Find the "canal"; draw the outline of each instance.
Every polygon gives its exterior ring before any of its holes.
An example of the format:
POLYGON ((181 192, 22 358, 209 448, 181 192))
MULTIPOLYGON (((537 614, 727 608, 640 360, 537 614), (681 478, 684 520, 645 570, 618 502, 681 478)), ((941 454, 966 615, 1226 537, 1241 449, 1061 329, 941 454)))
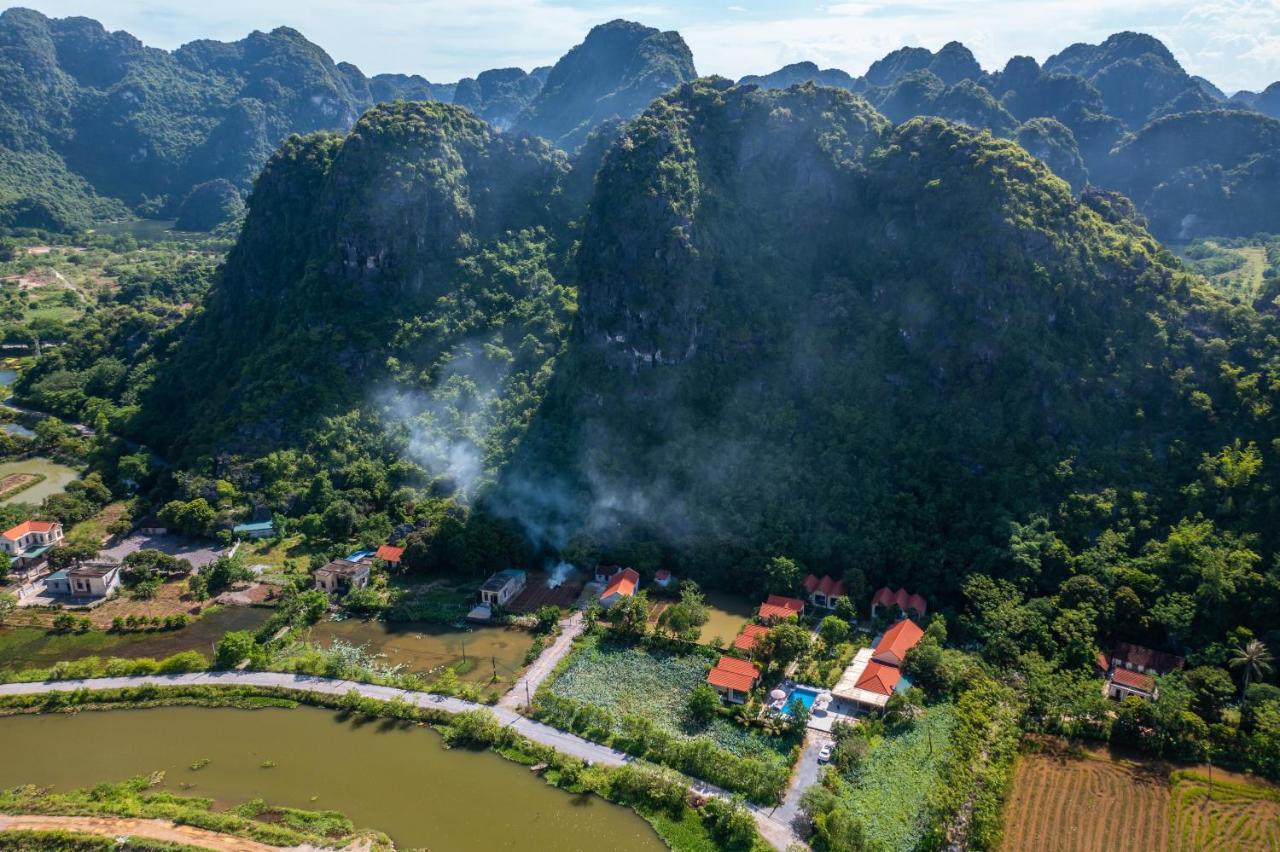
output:
POLYGON ((435 852, 515 849, 555 851, 609 848, 610 852, 643 852, 665 848, 647 823, 631 811, 593 796, 576 796, 549 786, 525 769, 490 752, 444 748, 442 738, 428 728, 385 720, 355 720, 317 708, 242 710, 220 708, 172 707, 0 718, 0 788, 24 784, 51 785, 62 791, 164 770, 163 790, 209 798, 229 807, 257 797, 276 805, 342 811, 360 827, 381 829, 391 836, 398 848, 429 848, 435 852), (208 764, 196 771, 190 766, 207 758, 208 764))

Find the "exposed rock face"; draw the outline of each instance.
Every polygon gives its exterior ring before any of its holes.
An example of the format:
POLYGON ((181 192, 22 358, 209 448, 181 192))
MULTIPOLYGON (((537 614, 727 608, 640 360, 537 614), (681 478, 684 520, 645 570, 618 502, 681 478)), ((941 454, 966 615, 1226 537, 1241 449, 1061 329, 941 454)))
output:
MULTIPOLYGON (((464 282, 489 287, 480 270, 497 260, 482 257, 509 235, 553 228, 572 214, 559 208, 559 184, 570 171, 566 157, 540 140, 502 134, 461 107, 433 102, 394 102, 366 112, 348 135, 324 134, 290 138, 266 165, 248 201, 249 211, 239 239, 203 309, 183 330, 183 341, 157 382, 158 411, 180 404, 193 413, 184 427, 159 421, 146 427, 157 442, 180 452, 225 432, 214 422, 220 417, 237 424, 245 441, 284 440, 275 423, 299 427, 308 420, 297 412, 322 412, 364 402, 369 385, 388 375, 388 346, 402 320, 426 314, 464 282)), ((505 262, 519 263, 520 243, 503 254, 505 262)), ((542 260, 531 260, 529 275, 536 281, 542 260)))
POLYGON ((1020 145, 1051 168, 1054 173, 1066 180, 1077 193, 1083 190, 1088 181, 1088 171, 1071 130, 1061 123, 1051 118, 1036 118, 1018 127, 1016 139, 1020 145))
POLYGON ((534 74, 528 74, 518 67, 485 71, 476 77, 459 80, 455 87, 452 102, 468 109, 501 130, 508 129, 520 113, 537 95, 542 89, 544 79, 534 74))
POLYGON ((859 81, 843 70, 837 69, 820 69, 815 63, 806 61, 788 65, 774 72, 763 75, 749 75, 740 79, 739 85, 756 85, 768 89, 785 89, 791 86, 811 82, 819 85, 843 88, 858 92, 862 87, 859 81))
MULTIPOLYGON (((1036 457, 1049 466, 1070 446, 1097 463, 1121 449, 1116 436, 1150 435, 1153 406, 1174 417, 1188 416, 1171 367, 1150 371, 1166 354, 1153 317, 1179 318, 1193 301, 1188 286, 1122 199, 1091 193, 1086 204, 1015 144, 935 119, 915 119, 893 129, 864 99, 840 90, 803 86, 772 92, 711 80, 685 85, 652 105, 616 142, 599 173, 578 256, 579 326, 561 389, 541 421, 556 425, 554 442, 528 441, 528 452, 580 477, 590 529, 608 539, 624 529, 637 540, 700 548, 695 558, 731 571, 741 542, 782 541, 802 559, 898 562, 902 541, 929 552, 947 549, 928 521, 948 493, 982 507, 977 514, 1026 511, 1038 486, 998 482, 1003 459, 1036 457), (896 454, 904 435, 929 436, 927 456, 896 454), (1108 338, 1146 342, 1104 355, 1108 338), (805 550, 815 538, 836 543, 833 550, 805 550)), ((1068 143, 1066 127, 1047 124, 1026 129, 1036 142, 1068 143)))
POLYGON ((692 54, 677 32, 664 32, 627 21, 617 20, 593 28, 582 43, 572 49, 551 68, 541 91, 516 122, 516 129, 544 137, 563 149, 574 150, 586 139, 592 128, 613 117, 629 118, 641 112, 653 99, 675 86, 696 77, 692 54))
POLYGON ((62 198, 39 203, 80 206, 62 213, 56 227, 86 226, 100 204, 95 195, 110 196, 130 206, 145 205, 148 212, 174 212, 196 185, 224 179, 244 193, 275 147, 290 133, 349 128, 361 113, 379 99, 430 97, 431 85, 422 78, 387 74, 370 81, 354 65, 338 63, 292 28, 282 27, 268 33, 256 32, 237 42, 194 41, 172 52, 146 47, 126 32, 108 33, 99 23, 87 18, 50 19, 29 9, 9 9, 0 19, 0 157, 24 159, 9 175, 13 195, 39 200, 54 183, 62 198), (46 175, 17 186, 20 173, 46 175))

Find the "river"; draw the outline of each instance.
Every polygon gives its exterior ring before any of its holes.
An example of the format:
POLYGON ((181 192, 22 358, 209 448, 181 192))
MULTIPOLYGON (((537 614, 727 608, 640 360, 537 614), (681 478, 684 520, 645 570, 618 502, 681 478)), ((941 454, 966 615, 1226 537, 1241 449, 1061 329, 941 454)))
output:
POLYGON ((20 460, 0 463, 0 479, 10 474, 23 473, 43 474, 46 479, 6 499, 0 500, 0 504, 18 502, 38 505, 48 496, 63 492, 67 484, 78 478, 80 474, 75 469, 43 457, 34 457, 20 460))
POLYGON ((593 796, 577 796, 552 788, 525 769, 488 752, 444 748, 441 738, 429 729, 388 720, 356 721, 316 708, 245 710, 187 707, 0 717, 0 788, 32 783, 66 790, 163 770, 168 791, 208 797, 230 806, 256 797, 277 805, 342 811, 360 827, 384 830, 400 848, 428 848, 435 852, 516 849, 541 851, 607 849, 611 852, 640 852, 665 848, 649 825, 634 813, 593 796), (192 771, 191 763, 208 758, 206 767, 192 771))

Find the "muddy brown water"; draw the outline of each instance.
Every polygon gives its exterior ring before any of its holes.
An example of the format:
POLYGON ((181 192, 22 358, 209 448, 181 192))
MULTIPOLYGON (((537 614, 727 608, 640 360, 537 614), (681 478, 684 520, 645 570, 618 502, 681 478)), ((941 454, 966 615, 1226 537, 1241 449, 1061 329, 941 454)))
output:
POLYGON ((701 629, 700 641, 705 644, 710 644, 716 637, 720 637, 723 646, 731 645, 734 639, 746 623, 750 622, 758 604, 754 604, 745 596, 716 591, 707 591, 705 595, 710 620, 701 629))
POLYGON ((576 796, 549 786, 526 769, 489 752, 444 748, 442 739, 429 728, 382 720, 357 721, 317 708, 242 710, 219 708, 172 707, 0 718, 0 788, 30 783, 66 790, 163 770, 166 791, 209 797, 228 807, 257 797, 277 805, 342 811, 360 827, 385 830, 400 849, 421 848, 437 852, 512 849, 562 851, 607 849, 611 852, 644 852, 665 848, 650 826, 631 811, 593 796, 576 796), (210 763, 196 771, 190 765, 206 758, 210 763))

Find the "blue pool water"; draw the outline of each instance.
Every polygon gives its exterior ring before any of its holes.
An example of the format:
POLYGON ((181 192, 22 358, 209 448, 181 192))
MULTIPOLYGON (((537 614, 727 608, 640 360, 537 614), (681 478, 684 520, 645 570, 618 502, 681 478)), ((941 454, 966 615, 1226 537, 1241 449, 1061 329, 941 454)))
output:
POLYGON ((815 700, 819 693, 812 689, 804 687, 794 687, 788 695, 785 701, 782 711, 783 715, 791 716, 791 707, 794 702, 798 700, 804 705, 806 709, 811 711, 815 700))

